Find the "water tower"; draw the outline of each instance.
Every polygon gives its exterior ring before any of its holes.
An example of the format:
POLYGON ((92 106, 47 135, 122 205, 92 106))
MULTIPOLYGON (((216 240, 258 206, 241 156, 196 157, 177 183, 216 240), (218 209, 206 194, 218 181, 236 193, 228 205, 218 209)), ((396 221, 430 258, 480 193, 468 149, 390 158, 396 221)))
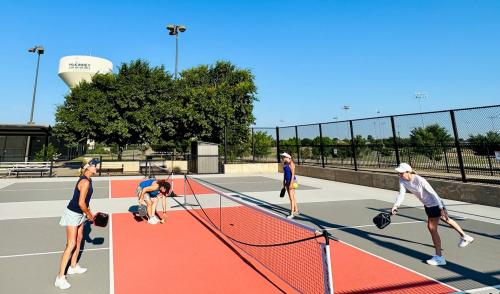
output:
POLYGON ((90 56, 66 56, 61 58, 59 64, 59 72, 58 74, 63 81, 71 88, 77 86, 81 81, 85 81, 90 82, 93 75, 98 73, 102 74, 111 73, 113 68, 111 61, 101 58, 90 56))

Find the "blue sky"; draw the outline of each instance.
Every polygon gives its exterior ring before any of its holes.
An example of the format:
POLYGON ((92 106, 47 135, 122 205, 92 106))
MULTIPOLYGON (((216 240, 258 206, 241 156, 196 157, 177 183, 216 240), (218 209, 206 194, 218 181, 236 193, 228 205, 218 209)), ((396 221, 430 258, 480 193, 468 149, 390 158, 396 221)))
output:
POLYGON ((429 97, 421 102, 423 111, 500 104, 500 0, 409 1, 348 0, 336 1, 316 1, 49 1, 14 1, 3 3, 0 12, 0 103, 0 123, 26 123, 29 118, 36 61, 36 56, 26 52, 29 47, 41 43, 47 50, 42 57, 34 119, 36 123, 53 124, 56 105, 61 104, 68 89, 57 75, 59 58, 68 55, 90 54, 111 60, 115 66, 137 58, 147 59, 153 66, 163 64, 173 73, 176 41, 164 29, 167 23, 185 24, 188 29, 180 38, 180 69, 227 59, 242 68, 250 68, 256 77, 259 101, 255 103, 256 126, 269 126, 332 121, 334 116, 340 119, 376 116, 377 109, 382 115, 419 112, 419 105, 413 94, 418 91, 425 91, 429 97), (350 104, 351 110, 347 113, 340 108, 350 104))

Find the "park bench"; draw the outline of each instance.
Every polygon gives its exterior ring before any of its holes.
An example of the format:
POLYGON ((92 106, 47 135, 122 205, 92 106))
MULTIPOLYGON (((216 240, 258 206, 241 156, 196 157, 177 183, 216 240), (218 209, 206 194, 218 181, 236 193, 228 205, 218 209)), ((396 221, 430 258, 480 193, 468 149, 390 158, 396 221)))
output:
POLYGON ((19 177, 19 174, 26 173, 40 173, 41 178, 45 173, 50 172, 51 168, 51 162, 2 162, 0 165, 0 172, 5 173, 9 176, 16 173, 16 177, 19 177))
POLYGON ((99 172, 105 172, 109 173, 112 171, 120 171, 122 174, 124 171, 124 164, 121 162, 113 162, 103 161, 103 162, 99 164, 97 168, 98 168, 99 172))

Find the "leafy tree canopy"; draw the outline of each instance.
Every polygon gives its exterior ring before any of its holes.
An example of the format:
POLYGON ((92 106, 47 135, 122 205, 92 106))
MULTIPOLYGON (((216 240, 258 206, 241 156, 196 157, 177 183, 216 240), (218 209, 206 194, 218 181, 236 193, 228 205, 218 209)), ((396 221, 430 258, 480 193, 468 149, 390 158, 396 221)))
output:
POLYGON ((83 82, 72 90, 65 98, 65 102, 57 107, 54 134, 69 143, 84 142, 88 139, 93 139, 100 143, 115 144, 121 149, 125 144, 166 144, 187 146, 187 141, 195 139, 218 143, 223 141, 225 125, 232 131, 229 140, 229 144, 248 149, 249 127, 255 119, 252 113, 256 92, 253 74, 248 70, 238 68, 229 62, 221 61, 213 65, 204 65, 182 71, 180 79, 175 80, 165 70, 163 66, 153 67, 143 60, 136 60, 126 64, 122 64, 117 73, 95 75, 90 83, 83 82))
POLYGON ((437 124, 433 124, 425 127, 414 128, 410 133, 410 143, 414 148, 414 152, 424 155, 430 159, 438 161, 442 159, 442 154, 447 148, 449 144, 453 142, 453 138, 444 127, 442 127, 437 124))
POLYGON ((470 143, 470 145, 476 155, 494 155, 494 151, 500 151, 500 134, 493 131, 489 131, 484 135, 480 134, 476 135, 471 135, 468 140, 470 143))

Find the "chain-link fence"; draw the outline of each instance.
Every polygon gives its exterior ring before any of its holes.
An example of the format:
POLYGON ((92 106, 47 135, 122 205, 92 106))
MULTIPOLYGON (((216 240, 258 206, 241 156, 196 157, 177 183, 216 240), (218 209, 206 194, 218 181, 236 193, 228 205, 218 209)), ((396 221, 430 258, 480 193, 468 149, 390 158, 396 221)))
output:
POLYGON ((477 182, 500 183, 500 105, 482 107, 390 116, 272 128, 253 128, 252 155, 248 156, 252 162, 260 162, 279 161, 279 153, 284 152, 291 154, 297 164, 387 172, 394 172, 394 167, 401 162, 407 162, 420 174, 433 177, 477 182), (266 156, 257 155, 257 146, 265 146, 266 156))
MULTIPOLYGON (((395 166, 401 162, 407 162, 421 175, 465 181, 473 181, 500 184, 500 105, 483 107, 377 117, 343 121, 328 122, 296 126, 257 128, 224 128, 223 142, 219 142, 217 158, 220 173, 224 163, 276 162, 280 160, 279 153, 284 152, 291 154, 297 164, 394 173, 395 166)), ((181 150, 172 145, 127 145, 120 149, 116 146, 105 146, 97 144, 90 149, 81 144, 75 147, 58 146, 58 142, 52 141, 53 149, 45 149, 46 139, 33 137, 27 153, 25 138, 11 137, 0 137, 0 144, 3 148, 0 153, 0 170, 11 170, 9 162, 32 161, 50 162, 50 174, 62 175, 73 174, 80 164, 78 158, 83 156, 101 158, 107 168, 107 172, 123 174, 130 170, 143 173, 146 168, 161 173, 176 161, 187 162, 195 159, 186 148, 181 150), (139 167, 135 167, 126 161, 138 162, 139 167), (11 146, 21 146, 14 150, 10 150, 11 146), (13 158, 7 158, 6 153, 13 158)))

